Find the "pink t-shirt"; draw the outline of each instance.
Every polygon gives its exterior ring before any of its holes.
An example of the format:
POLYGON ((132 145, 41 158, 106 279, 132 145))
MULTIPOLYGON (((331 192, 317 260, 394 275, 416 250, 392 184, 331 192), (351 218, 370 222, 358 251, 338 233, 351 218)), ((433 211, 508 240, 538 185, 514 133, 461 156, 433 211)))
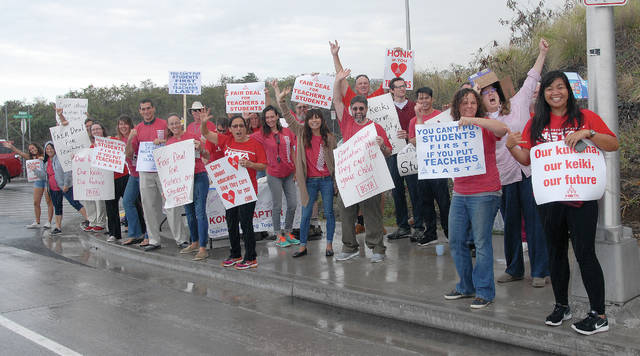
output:
POLYGON ((249 136, 262 144, 266 154, 267 160, 267 166, 266 173, 274 177, 282 178, 287 177, 295 171, 294 158, 294 147, 296 140, 295 134, 287 128, 283 128, 277 135, 272 132, 266 137, 261 130, 249 136))
MULTIPOLYGON (((414 138, 416 137, 416 133, 415 128, 417 121, 417 117, 415 116, 410 120, 408 130, 408 137, 410 138, 414 138)), ((441 113, 441 111, 434 109, 432 112, 424 117, 424 123, 441 113)))
MULTIPOLYGON (((184 132, 180 138, 173 136, 169 137, 166 143, 168 145, 190 139, 194 139, 195 140, 200 141, 200 135, 196 136, 194 133, 184 132)), ((194 172, 195 174, 203 172, 206 172, 206 170, 203 162, 198 151, 196 151, 195 158, 195 167, 194 172)))
POLYGON ((51 157, 50 158, 47 162, 47 166, 46 171, 48 176, 49 188, 53 191, 59 191, 61 190, 57 183, 55 179, 55 173, 52 166, 52 162, 51 157))
POLYGON ((167 136, 167 124, 165 120, 159 118, 155 118, 152 123, 145 123, 144 121, 135 126, 135 130, 137 131, 137 135, 132 139, 131 144, 133 150, 134 156, 134 160, 131 161, 133 167, 135 167, 140 142, 151 142, 158 138, 158 130, 165 130, 165 139, 167 136))
POLYGON ((343 137, 343 142, 345 142, 363 128, 371 124, 374 125, 378 136, 382 137, 385 145, 389 150, 393 149, 389 141, 386 133, 382 127, 378 124, 370 121, 364 125, 360 125, 355 122, 354 118, 350 115, 347 107, 345 107, 343 114, 343 119, 339 121, 340 129, 342 133, 343 137))
POLYGON ((305 151, 307 168, 307 177, 325 177, 330 176, 330 172, 326 164, 324 157, 324 147, 322 143, 322 136, 317 136, 313 135, 311 141, 311 147, 305 147, 305 151))
POLYGON ((486 174, 463 177, 458 177, 454 178, 454 185, 453 189, 456 193, 465 195, 501 191, 501 183, 499 173, 497 168, 495 150, 496 142, 500 140, 494 133, 482 127, 482 132, 484 148, 486 174))

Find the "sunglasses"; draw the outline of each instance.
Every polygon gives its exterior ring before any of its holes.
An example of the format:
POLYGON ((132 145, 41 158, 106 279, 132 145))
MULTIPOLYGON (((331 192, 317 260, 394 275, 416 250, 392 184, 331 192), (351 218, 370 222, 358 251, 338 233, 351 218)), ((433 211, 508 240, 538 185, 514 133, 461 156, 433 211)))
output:
POLYGON ((350 109, 355 112, 360 111, 364 111, 362 112, 366 111, 366 107, 362 106, 355 106, 350 109))
POLYGON ((277 156, 277 162, 279 163, 281 162, 280 153, 279 155, 280 148, 279 150, 280 142, 280 138, 278 133, 274 134, 274 139, 275 137, 277 148, 276 146, 277 156))

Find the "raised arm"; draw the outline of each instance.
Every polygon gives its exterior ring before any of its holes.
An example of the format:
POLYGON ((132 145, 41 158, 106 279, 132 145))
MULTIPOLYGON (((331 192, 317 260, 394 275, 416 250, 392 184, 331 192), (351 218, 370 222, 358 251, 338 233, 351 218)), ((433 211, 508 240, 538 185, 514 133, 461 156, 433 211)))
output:
POLYGON ((287 105, 286 100, 286 96, 290 93, 291 89, 286 87, 282 92, 280 90, 276 79, 272 83, 275 93, 277 102, 276 104, 282 114, 290 129, 298 136, 302 134, 304 127, 304 125, 299 122, 293 116, 287 105))
POLYGON ((57 108, 55 109, 60 119, 60 124, 63 126, 67 126, 69 123, 66 119, 63 114, 63 108, 57 108))
POLYGON ((202 110, 200 114, 201 120, 201 135, 207 140, 214 144, 218 144, 218 134, 214 132, 209 131, 207 126, 207 122, 213 117, 210 113, 210 109, 205 106, 202 110))
POLYGON ((336 111, 336 114, 339 121, 342 121, 343 117, 344 105, 342 101, 343 97, 343 94, 340 88, 343 83, 347 83, 345 79, 351 74, 350 68, 345 70, 342 70, 336 74, 334 86, 334 91, 333 104, 336 111))
POLYGON ((547 41, 543 38, 541 38, 539 44, 539 54, 533 67, 531 68, 534 70, 539 74, 542 74, 542 71, 545 60, 549 49, 549 45, 547 41))
MULTIPOLYGON (((334 43, 329 42, 335 70, 336 74, 343 70, 343 67, 339 58, 339 51, 340 47, 337 41, 336 39, 334 43)), ((341 90, 342 96, 346 95, 348 84, 345 80, 340 88, 341 90)))
POLYGON ((508 130, 507 126, 502 122, 496 120, 490 119, 481 118, 473 117, 461 117, 459 121, 459 126, 470 125, 475 125, 488 130, 498 137, 502 137, 507 134, 508 130))
POLYGON ((3 141, 2 144, 5 147, 12 150, 14 152, 19 155, 26 160, 27 160, 31 159, 30 155, 17 149, 13 144, 7 141, 3 141))

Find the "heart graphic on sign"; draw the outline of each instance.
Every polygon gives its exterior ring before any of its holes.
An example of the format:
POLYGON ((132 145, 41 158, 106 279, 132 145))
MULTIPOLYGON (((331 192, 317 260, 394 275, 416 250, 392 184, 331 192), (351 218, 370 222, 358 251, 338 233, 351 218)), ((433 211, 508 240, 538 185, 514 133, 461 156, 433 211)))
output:
POLYGON ((237 171, 239 163, 239 157, 237 156, 233 156, 235 157, 228 157, 228 161, 237 171))
POLYGON ((393 73, 394 73, 396 77, 400 77, 406 70, 407 68, 406 64, 402 63, 399 65, 396 63, 392 63, 391 65, 391 69, 393 73))
POLYGON ((233 190, 229 190, 227 193, 224 193, 222 194, 222 198, 228 201, 233 204, 235 199, 235 193, 233 190))

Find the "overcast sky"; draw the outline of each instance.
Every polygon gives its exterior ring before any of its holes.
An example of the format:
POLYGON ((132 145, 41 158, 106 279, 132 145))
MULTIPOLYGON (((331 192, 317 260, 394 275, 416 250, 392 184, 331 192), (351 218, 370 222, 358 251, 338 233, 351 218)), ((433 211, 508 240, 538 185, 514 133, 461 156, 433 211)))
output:
MULTIPOLYGON (((37 96, 53 101, 56 96, 91 85, 108 86, 127 83, 136 85, 147 78, 159 85, 166 85, 170 70, 202 71, 203 84, 217 84, 222 74, 239 77, 253 71, 261 79, 314 72, 332 73, 333 69, 328 40, 339 40, 342 63, 356 73, 365 73, 375 78, 383 78, 384 49, 406 45, 404 0, 247 1, 174 1, 166 0, 144 1, 33 1, 0 1, 0 103, 10 100, 26 100, 30 102, 37 96)), ((505 6, 506 0, 410 0, 412 48, 416 51, 416 70, 446 68, 451 63, 466 64, 478 48, 486 46, 495 39, 504 44, 509 36, 508 30, 497 23, 499 18, 509 18, 513 15, 505 6)), ((518 0, 530 8, 534 0, 518 0)), ((563 0, 550 0, 550 4, 559 5, 563 0)))

